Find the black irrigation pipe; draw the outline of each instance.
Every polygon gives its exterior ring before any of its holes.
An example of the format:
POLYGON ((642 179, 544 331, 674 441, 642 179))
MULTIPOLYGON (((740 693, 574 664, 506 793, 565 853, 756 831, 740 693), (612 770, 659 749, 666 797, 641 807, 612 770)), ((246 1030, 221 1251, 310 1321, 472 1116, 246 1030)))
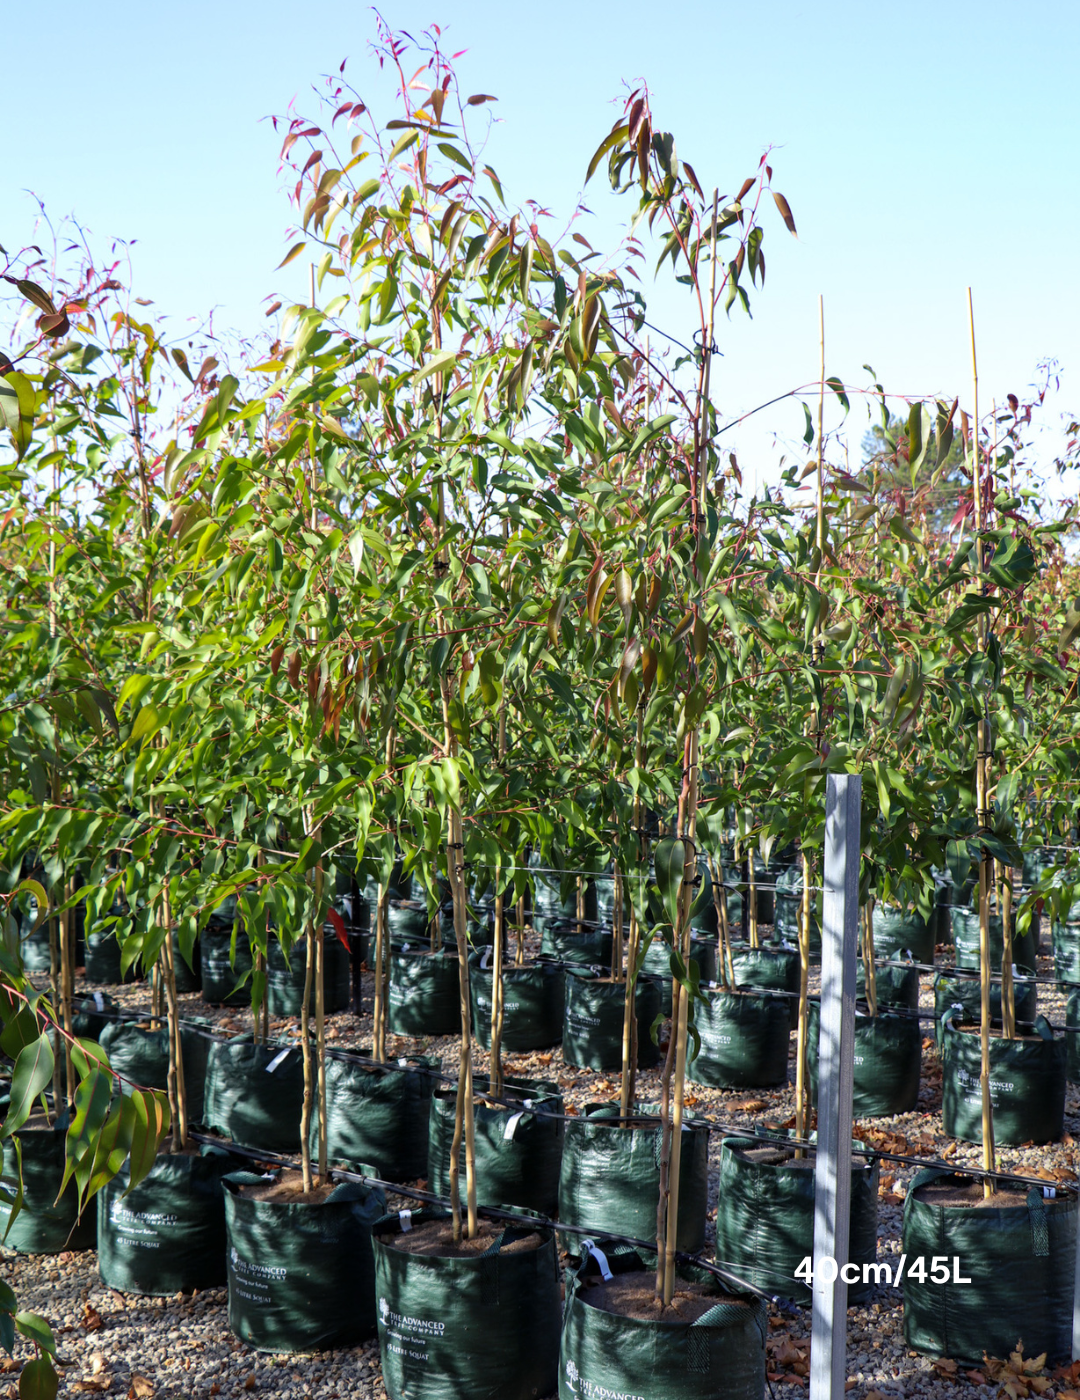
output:
MULTIPOLYGON (((577 1235, 586 1240, 612 1243, 656 1254, 656 1240, 646 1241, 594 1228, 564 1224, 538 1214, 526 1214, 500 1208, 477 1205, 477 1214, 488 1219, 526 1226, 533 1230, 544 1228, 566 1235, 577 1235)), ((768 1293, 711 1261, 694 1254, 676 1251, 676 1260, 707 1270, 737 1291, 754 1295, 787 1313, 799 1306, 782 1295, 768 1293)), ((330 1168, 332 1178, 380 1188, 390 1194, 451 1210, 451 1200, 431 1193, 346 1169, 330 1168)), ((300 1169, 299 1164, 285 1155, 249 1148, 208 1135, 193 1132, 188 1135, 195 1141, 221 1147, 230 1152, 256 1162, 272 1162, 281 1168, 300 1169)))

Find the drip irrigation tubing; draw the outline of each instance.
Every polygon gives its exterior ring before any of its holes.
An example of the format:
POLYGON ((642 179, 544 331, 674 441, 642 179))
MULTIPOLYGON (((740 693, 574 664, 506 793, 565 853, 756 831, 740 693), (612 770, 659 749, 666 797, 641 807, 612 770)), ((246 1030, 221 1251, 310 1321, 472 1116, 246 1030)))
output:
MULTIPOLYGON (((598 1240, 656 1254, 656 1240, 646 1241, 594 1228, 564 1224, 542 1215, 477 1205, 477 1215, 493 1220, 536 1228, 546 1228, 565 1235, 576 1235, 588 1240, 598 1240)), ((785 1312, 799 1306, 781 1295, 768 1293, 716 1264, 698 1255, 677 1251, 676 1260, 705 1269, 736 1291, 755 1295, 785 1312)), ((451 1210, 450 1198, 342 1168, 330 1168, 331 1178, 381 1188, 390 1194, 451 1210)), ((300 1164, 285 1155, 248 1148, 214 1136, 192 1132, 188 1135, 193 1141, 214 1145, 258 1163, 271 1162, 283 1169, 300 1170, 300 1164)))

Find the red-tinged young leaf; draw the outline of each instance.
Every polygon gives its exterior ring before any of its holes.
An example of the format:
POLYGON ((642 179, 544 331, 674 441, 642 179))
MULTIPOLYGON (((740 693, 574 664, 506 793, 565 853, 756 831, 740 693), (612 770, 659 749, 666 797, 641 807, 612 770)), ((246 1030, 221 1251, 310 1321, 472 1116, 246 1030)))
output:
POLYGON ((272 315, 281 308, 282 304, 281 300, 275 300, 264 314, 267 318, 272 315))
POLYGON ((699 199, 705 202, 705 194, 698 178, 693 171, 693 168, 690 161, 683 161, 682 167, 686 173, 686 177, 693 187, 699 199))
POLYGON ((310 168, 321 161, 323 153, 321 149, 317 149, 311 153, 301 171, 301 176, 307 173, 310 168))
POLYGON ((335 931, 336 936, 343 946, 348 950, 350 945, 345 924, 339 913, 335 910, 331 908, 327 910, 327 916, 335 931))
POLYGON ((472 106, 479 105, 486 102, 499 100, 490 94, 475 94, 467 98, 467 105, 472 106))
POLYGON ((594 251, 588 240, 579 232, 574 232, 572 235, 573 240, 578 242, 588 248, 590 252, 594 251))
POLYGON ((61 311, 39 317, 37 324, 39 329, 44 336, 54 338, 67 334, 70 329, 70 324, 66 311, 61 311))
POLYGON ((281 644, 272 651, 270 665, 272 674, 276 677, 280 669, 285 650, 284 644, 281 644))
POLYGON ((755 177, 750 177, 745 179, 735 199, 735 203, 741 203, 755 183, 755 177))
POLYGON ((297 257, 302 250, 306 247, 306 240, 294 245, 288 252, 285 257, 275 270, 279 270, 284 267, 297 257))
POLYGON ((794 236, 797 232, 795 222, 788 202, 783 195, 773 190, 773 197, 777 207, 788 231, 794 236))

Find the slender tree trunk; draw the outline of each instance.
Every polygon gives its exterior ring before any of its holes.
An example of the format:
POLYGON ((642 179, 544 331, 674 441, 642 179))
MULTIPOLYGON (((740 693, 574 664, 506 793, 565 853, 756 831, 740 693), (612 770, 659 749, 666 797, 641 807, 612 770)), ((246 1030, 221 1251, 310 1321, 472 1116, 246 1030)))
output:
MULTIPOLYGON (((632 1110, 635 1099, 637 1062, 636 974, 640 943, 640 932, 637 910, 637 902, 632 896, 626 964, 621 1076, 620 1085, 620 1114, 625 1118, 632 1110)), ((636 844, 637 862, 632 878, 639 881, 644 865, 644 846, 642 834, 643 816, 640 795, 635 793, 633 801, 634 840, 636 844)), ((636 720, 635 765, 640 771, 644 766, 644 706, 639 699, 636 720)))
POLYGON ((380 881, 376 907, 376 928, 374 968, 373 1019, 373 1058, 384 1063, 386 1056, 387 985, 386 970, 388 936, 387 938, 388 885, 380 881))
POLYGON ((310 1039, 310 1004, 316 969, 316 954, 313 921, 309 921, 307 931, 305 980, 301 1010, 301 1035, 303 1062, 303 1095, 301 1119, 301 1148, 303 1189, 304 1195, 312 1193, 313 1185, 310 1146, 310 1129, 316 1089, 310 1039))
MULTIPOLYGON (((667 1170, 666 1228, 664 1232, 663 1270, 661 1300, 665 1307, 671 1303, 675 1284, 675 1262, 680 1194, 680 1179, 689 1011, 689 994, 682 982, 676 982, 673 1005, 672 1042, 675 1048, 672 1110, 670 1126, 665 1125, 667 1170)), ((691 934, 691 907, 699 871, 696 842, 696 821, 698 790, 698 732, 695 727, 687 738, 684 758, 685 782, 680 826, 685 854, 676 940, 684 965, 688 965, 691 934)))
POLYGON ((320 863, 315 872, 316 914, 313 930, 315 941, 315 976, 318 1126, 319 1136, 318 1169, 320 1179, 324 1184, 328 1179, 328 1148, 326 1076, 325 995, 325 928, 321 908, 323 884, 323 870, 320 863))
MULTIPOLYGON (((61 987, 60 996, 60 1013, 64 1034, 65 1089, 68 1105, 73 1107, 75 1090, 72 1051, 73 1028, 72 1014, 75 954, 74 950, 69 910, 63 910, 59 916, 59 950, 61 987)), ((73 892, 73 880, 69 879, 66 883, 65 899, 69 899, 73 892)))
POLYGON ((1015 993, 1013 974, 1014 947, 1013 932, 1013 870, 1005 868, 997 861, 1000 879, 1001 898, 998 905, 998 911, 1002 920, 1003 938, 1001 997, 1003 1036, 1008 1039, 1016 1038, 1015 993))

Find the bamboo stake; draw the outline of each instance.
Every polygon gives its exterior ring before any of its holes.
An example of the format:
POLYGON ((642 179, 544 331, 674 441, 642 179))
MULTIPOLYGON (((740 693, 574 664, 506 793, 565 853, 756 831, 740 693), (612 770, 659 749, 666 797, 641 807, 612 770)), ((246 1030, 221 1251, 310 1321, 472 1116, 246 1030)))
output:
POLYGON ((874 947, 873 914, 874 902, 872 894, 867 900, 863 913, 863 955, 865 975, 865 994, 870 1016, 877 1017, 877 1005, 876 968, 874 947))
MULTIPOLYGON (((504 1022, 504 991, 503 964, 505 944, 505 927, 504 898, 501 891, 495 900, 495 921, 493 941, 492 968, 491 1035, 490 1041, 489 1076, 491 1092, 496 1097, 501 1097, 503 1084, 502 1051, 502 1038, 504 1022)), ((498 757, 501 770, 505 765, 507 747, 505 696, 500 709, 498 732, 498 757)))
POLYGON ((318 1140, 318 1170, 320 1182, 328 1181, 328 1169, 325 1012, 325 928, 321 907, 324 878, 321 862, 315 869, 315 917, 309 937, 315 936, 315 974, 318 1140))
MULTIPOLYGON (((71 935, 70 910, 63 910, 59 917, 59 944, 61 991, 61 1015, 64 1033, 65 1090, 69 1107, 74 1107, 74 1071, 72 1057, 73 1028, 72 1013, 74 971, 74 952, 71 935)), ((70 898, 73 892, 74 882, 70 878, 66 883, 65 900, 70 898)))
MULTIPOLYGON (((795 1118, 795 1137, 799 1140, 805 1140, 807 1127, 807 1092, 808 1080, 806 1064, 808 1017, 809 947, 809 906, 810 866, 807 856, 802 854, 803 897, 798 926, 798 946, 800 962, 800 974, 796 1063, 795 1118)), ((804 1147, 795 1147, 795 1158, 802 1158, 805 1154, 804 1147)))
MULTIPOLYGON (((990 1082, 991 966, 989 928, 989 859, 984 848, 980 848, 979 869, 980 982, 980 1039, 981 1057, 980 1080, 982 1114, 982 1159, 984 1172, 991 1173, 996 1169, 990 1082)), ((978 443, 979 424, 978 409, 978 375, 972 292, 968 287, 968 304, 973 376, 972 469, 976 569, 981 577, 983 567, 983 550, 980 536, 983 528, 983 508, 978 443)), ((989 826, 987 785, 990 738, 985 704, 977 726, 976 778, 976 817, 980 832, 989 826)), ((985 614, 979 614, 978 637, 980 650, 985 651, 987 642, 985 614)), ((992 1175, 986 1175, 983 1182, 985 1197, 996 1194, 992 1175)))
MULTIPOLYGON (((637 1060, 636 973, 640 939, 636 902, 631 898, 629 930, 626 964, 621 1074, 620 1081, 620 1116, 626 1119, 632 1108, 635 1099, 637 1060)), ((639 791, 635 792, 633 803, 634 838, 637 844, 637 868, 634 873, 639 875, 644 865, 644 845, 642 837, 642 805, 639 791)), ((635 764, 640 770, 644 767, 644 698, 639 696, 636 719, 635 764)))

